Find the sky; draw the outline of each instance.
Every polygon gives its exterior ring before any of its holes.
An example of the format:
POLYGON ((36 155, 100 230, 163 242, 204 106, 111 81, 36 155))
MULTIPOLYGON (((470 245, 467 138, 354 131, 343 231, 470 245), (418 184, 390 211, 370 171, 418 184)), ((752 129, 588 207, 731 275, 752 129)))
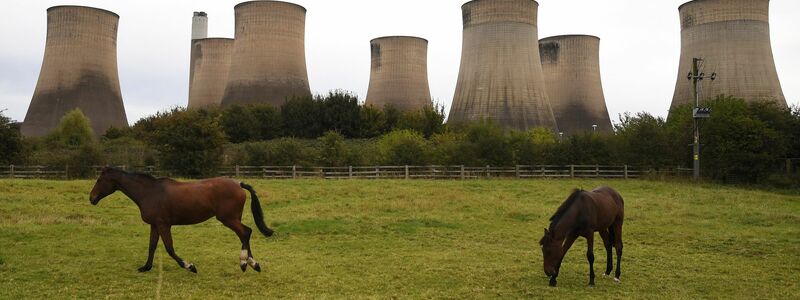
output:
MULTIPOLYGON (((214 0, 125 0, 74 0, 70 1, 26 0, 7 3, 0 21, 0 109, 13 119, 23 121, 35 87, 43 57, 46 34, 46 8, 58 5, 85 5, 114 11, 121 16, 118 37, 118 60, 120 81, 129 123, 159 111, 187 104, 191 22, 193 11, 206 11, 209 16, 209 37, 234 37, 234 5, 242 1, 214 0)), ((313 93, 323 93, 335 89, 353 91, 362 102, 368 89, 370 66, 370 39, 392 35, 420 36, 429 40, 428 71, 432 97, 449 111, 460 66, 462 30, 461 6, 467 0, 295 0, 308 9, 306 24, 306 55, 310 85, 313 93)), ((680 26, 677 8, 687 0, 539 0, 539 38, 567 34, 590 34, 601 38, 601 72, 606 101, 612 120, 617 120, 620 113, 645 111, 661 117, 667 115, 676 82, 680 52, 680 26)), ((783 90, 790 105, 800 105, 800 40, 794 33, 800 13, 800 0, 772 0, 770 14, 772 47, 783 90)))

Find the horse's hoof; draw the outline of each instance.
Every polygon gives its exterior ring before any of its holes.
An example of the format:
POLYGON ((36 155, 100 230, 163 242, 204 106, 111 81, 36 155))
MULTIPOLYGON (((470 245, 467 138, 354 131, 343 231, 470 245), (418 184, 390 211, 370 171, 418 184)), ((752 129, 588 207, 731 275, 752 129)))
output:
POLYGON ((189 271, 193 273, 198 273, 197 269, 196 268, 193 264, 190 264, 188 268, 189 271))
POLYGON ((141 273, 150 271, 152 268, 152 266, 150 265, 146 265, 141 267, 137 271, 141 273))
POLYGON ((253 269, 258 272, 261 272, 261 268, 259 264, 257 262, 255 265, 254 263, 253 269))
POLYGON ((245 262, 244 264, 240 264, 240 269, 241 267, 242 272, 245 272, 247 268, 247 264, 245 262))
POLYGON ((588 288, 593 289, 595 288, 595 284, 590 284, 589 283, 588 288))
POLYGON ((619 278, 614 278, 614 282, 618 284, 622 283, 621 282, 619 278))
POLYGON ((605 274, 605 273, 601 275, 605 278, 611 277, 610 276, 610 274, 605 274))

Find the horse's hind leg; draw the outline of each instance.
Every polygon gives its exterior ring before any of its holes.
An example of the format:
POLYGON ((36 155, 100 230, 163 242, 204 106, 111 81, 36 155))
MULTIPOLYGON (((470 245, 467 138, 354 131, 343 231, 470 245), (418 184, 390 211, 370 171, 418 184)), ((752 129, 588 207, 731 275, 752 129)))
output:
POLYGON ((600 230, 600 235, 602 239, 606 251, 607 257, 607 267, 605 272, 603 276, 606 277, 610 276, 613 268, 613 264, 612 245, 613 238, 608 230, 600 230))
POLYGON ((613 237, 614 248, 616 248, 617 260, 617 264, 616 269, 615 276, 614 280, 619 283, 621 274, 621 261, 623 245, 622 240, 622 219, 616 221, 612 228, 614 229, 612 233, 613 237))
POLYGON ((250 246, 250 240, 252 229, 242 224, 239 220, 229 221, 225 221, 219 220, 227 227, 234 231, 240 239, 242 246, 240 256, 240 267, 244 273, 246 270, 248 264, 255 270, 259 273, 261 270, 260 265, 254 260, 250 246))
POLYGON ((188 270, 194 273, 198 273, 196 267, 192 264, 184 261, 179 257, 176 254, 174 250, 173 245, 171 234, 171 226, 167 225, 158 226, 158 232, 162 239, 167 252, 178 264, 179 266, 188 270))

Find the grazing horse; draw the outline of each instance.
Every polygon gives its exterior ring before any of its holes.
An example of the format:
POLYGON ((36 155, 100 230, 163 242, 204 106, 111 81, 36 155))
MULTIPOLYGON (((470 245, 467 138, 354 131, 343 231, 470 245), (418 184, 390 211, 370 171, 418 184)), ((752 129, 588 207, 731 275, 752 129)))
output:
POLYGON ((152 267, 154 253, 160 236, 167 252, 179 266, 197 274, 196 267, 177 256, 173 248, 171 226, 176 225, 189 225, 198 224, 214 217, 237 234, 242 244, 241 252, 239 257, 241 270, 244 272, 249 264, 254 270, 261 272, 260 266, 253 258, 250 246, 251 229, 240 222, 247 194, 241 189, 249 190, 251 197, 251 209, 257 227, 261 233, 268 237, 274 233, 263 221, 263 213, 255 190, 247 184, 223 178, 212 179, 191 183, 183 183, 168 179, 157 179, 148 174, 132 173, 117 169, 105 167, 90 194, 89 200, 92 205, 97 205, 100 200, 119 190, 132 200, 139 207, 142 220, 150 226, 150 239, 148 257, 145 265, 138 269, 141 273, 149 271, 152 267))
POLYGON ((544 235, 540 241, 544 259, 544 272, 550 279, 549 286, 556 286, 556 281, 563 258, 576 239, 580 236, 586 237, 588 249, 586 253, 590 268, 589 286, 593 288, 595 276, 593 265, 594 260, 593 247, 594 232, 599 232, 604 244, 607 255, 607 267, 603 277, 608 277, 612 270, 612 246, 616 248, 617 264, 614 280, 619 284, 621 272, 620 267, 622 252, 622 228, 624 216, 624 201, 620 194, 610 187, 601 187, 591 191, 585 191, 577 189, 563 202, 556 212, 550 219, 551 223, 548 229, 544 229, 544 235))

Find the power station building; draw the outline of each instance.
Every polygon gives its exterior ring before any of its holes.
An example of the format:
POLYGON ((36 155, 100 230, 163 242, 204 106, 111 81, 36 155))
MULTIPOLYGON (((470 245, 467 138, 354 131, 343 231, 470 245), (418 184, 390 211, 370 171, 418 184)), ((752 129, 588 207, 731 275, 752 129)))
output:
POLYGON ((704 58, 703 71, 708 78, 713 72, 717 73, 716 81, 704 80, 698 84, 702 100, 724 94, 751 101, 774 101, 783 106, 787 105, 780 83, 774 62, 770 38, 769 15, 769 0, 696 0, 684 4, 679 8, 681 27, 681 54, 677 82, 671 107, 694 102, 692 83, 687 76, 691 72, 693 58, 704 58))
POLYGON ((251 1, 235 5, 235 38, 226 87, 222 101, 222 106, 241 104, 265 103, 280 107, 287 98, 311 95, 306 67, 305 48, 305 26, 306 8, 295 4, 277 1, 251 1))
POLYGON ((582 35, 564 35, 546 38, 539 41, 539 48, 547 93, 559 130, 566 134, 595 131, 602 132, 613 132, 612 126, 605 100, 602 86, 599 61, 599 53, 600 39, 594 36, 582 35))
POLYGON ((209 108, 220 106, 228 80, 228 74, 230 67, 234 40, 225 38, 208 38, 208 15, 204 12, 195 12, 193 18, 190 63, 189 97, 188 108, 193 109, 209 108))
POLYGON ((463 21, 463 44, 460 70, 453 102, 448 121, 456 123, 476 121, 484 119, 491 120, 505 127, 525 130, 540 126, 556 130, 557 126, 546 92, 538 44, 538 29, 537 24, 538 2, 531 0, 474 0, 462 5, 463 21))
POLYGON ((428 40, 416 37, 392 36, 377 38, 371 41, 371 70, 369 86, 365 104, 380 108, 390 105, 403 111, 415 111, 427 106, 432 106, 427 70, 427 58, 428 40))
POLYGON ((189 101, 188 108, 195 109, 219 107, 221 103, 228 80, 228 74, 231 64, 231 55, 233 51, 234 40, 225 38, 205 38, 192 41, 191 62, 192 75, 190 81, 189 101))
POLYGON ((71 110, 80 109, 88 118, 95 133, 101 135, 110 127, 124 128, 128 126, 119 83, 117 60, 117 36, 119 16, 112 12, 96 8, 77 6, 57 6, 47 9, 47 34, 44 58, 36 87, 21 130, 24 136, 43 136, 57 127, 62 117, 71 110))

